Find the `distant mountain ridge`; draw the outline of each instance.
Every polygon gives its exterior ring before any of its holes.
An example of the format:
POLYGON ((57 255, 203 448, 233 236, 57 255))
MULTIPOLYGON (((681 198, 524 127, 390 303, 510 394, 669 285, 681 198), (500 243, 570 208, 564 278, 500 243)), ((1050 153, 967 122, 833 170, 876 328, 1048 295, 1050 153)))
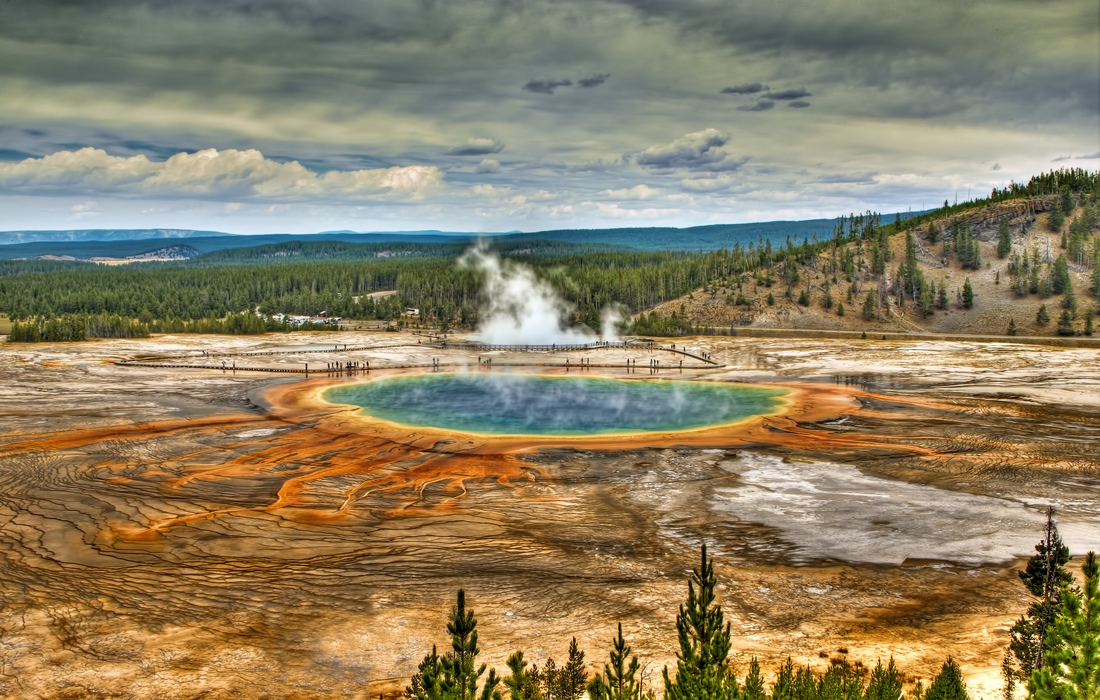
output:
POLYGON ((35 242, 58 241, 107 241, 187 238, 201 236, 223 236, 236 235, 219 232, 178 229, 155 228, 157 229, 106 229, 1 231, 0 236, 0 245, 6 245, 35 242))
MULTIPOLYGON (((123 258, 142 255, 163 247, 163 239, 187 238, 187 244, 201 253, 294 241, 327 240, 354 243, 412 242, 419 243, 452 243, 471 242, 481 236, 504 242, 531 240, 542 240, 626 246, 643 250, 708 251, 767 240, 774 246, 784 244, 787 238, 798 244, 803 238, 830 237, 838 219, 812 219, 799 221, 779 221, 710 225, 682 228, 664 227, 597 229, 565 229, 530 232, 487 233, 449 232, 434 230, 359 233, 351 231, 332 231, 309 234, 292 234, 282 233, 249 235, 182 229, 90 229, 66 231, 16 231, 0 232, 0 259, 31 258, 44 255, 63 256, 86 260, 95 257, 123 258)), ((894 214, 882 215, 883 222, 893 221, 894 214)))

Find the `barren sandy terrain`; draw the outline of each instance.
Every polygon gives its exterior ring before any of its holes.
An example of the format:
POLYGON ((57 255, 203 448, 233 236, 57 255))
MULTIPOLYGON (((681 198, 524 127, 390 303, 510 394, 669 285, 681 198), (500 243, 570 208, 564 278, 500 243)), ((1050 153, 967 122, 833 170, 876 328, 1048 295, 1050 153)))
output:
POLYGON ((617 621, 655 679, 676 649, 674 619, 701 541, 717 555, 722 603, 733 625, 736 665, 758 656, 769 670, 785 658, 821 666, 840 649, 867 665, 892 653, 908 676, 928 678, 949 653, 960 659, 974 695, 993 698, 1008 625, 1027 605, 1016 572, 1039 536, 1043 507, 1055 504, 1062 533, 1076 555, 1100 546, 1100 354, 1095 349, 930 341, 784 340, 706 337, 685 339, 689 350, 710 353, 721 368, 659 350, 609 349, 581 353, 507 352, 480 353, 425 346, 410 334, 345 332, 248 338, 188 337, 0 347, 0 421, 0 588, 3 592, 0 691, 11 697, 395 697, 432 644, 445 644, 444 621, 458 587, 465 587, 478 614, 482 655, 499 670, 516 647, 533 660, 562 659, 574 635, 593 666, 603 663, 617 621), (691 433, 597 439, 511 439, 382 424, 319 399, 323 387, 402 372, 449 371, 577 373, 646 381, 653 375, 626 370, 626 359, 665 363, 657 378, 745 382, 786 387, 792 399, 781 414, 691 433), (327 372, 332 363, 370 362, 370 374, 327 372))

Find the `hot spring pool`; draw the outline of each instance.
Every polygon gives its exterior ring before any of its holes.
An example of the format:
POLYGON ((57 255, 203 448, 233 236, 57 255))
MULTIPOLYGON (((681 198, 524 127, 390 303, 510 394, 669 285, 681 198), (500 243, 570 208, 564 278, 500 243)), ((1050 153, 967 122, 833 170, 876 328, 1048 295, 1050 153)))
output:
POLYGON ((471 375, 445 373, 388 378, 331 388, 322 395, 327 402, 360 406, 363 414, 395 423, 477 433, 535 435, 588 435, 631 432, 658 432, 697 429, 773 412, 785 391, 760 387, 680 381, 632 381, 583 377, 556 377, 498 374, 471 375))

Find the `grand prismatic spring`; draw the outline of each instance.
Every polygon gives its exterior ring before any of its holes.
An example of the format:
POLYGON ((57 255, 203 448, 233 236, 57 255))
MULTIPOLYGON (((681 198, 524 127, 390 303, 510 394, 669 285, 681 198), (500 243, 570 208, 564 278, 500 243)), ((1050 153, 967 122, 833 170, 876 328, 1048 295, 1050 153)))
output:
POLYGON ((503 435, 584 436, 624 433, 681 431, 734 422, 773 411, 784 392, 766 388, 737 385, 663 381, 632 381, 571 377, 550 377, 497 374, 480 375, 428 374, 336 387, 323 395, 330 402, 362 406, 364 415, 411 426, 423 426, 464 432, 503 435))
POLYGON ((10 385, 0 402, 5 429, 0 448, 0 576, 5 582, 3 654, 5 694, 81 695, 125 686, 134 697, 193 697, 195 693, 319 697, 397 694, 434 643, 460 585, 477 607, 483 658, 499 667, 517 645, 536 658, 561 657, 570 638, 596 651, 621 620, 628 639, 652 670, 670 662, 684 578, 704 540, 717 557, 721 600, 733 627, 734 661, 825 663, 820 654, 842 648, 865 664, 892 652, 905 673, 927 677, 949 652, 961 661, 972 690, 995 693, 1006 630, 1026 603, 1016 572, 1039 535, 1046 504, 1057 506, 1063 535, 1075 553, 1100 546, 1100 483, 1097 478, 1100 377, 1094 350, 1002 344, 689 338, 689 356, 646 345, 554 352, 431 347, 397 335, 348 332, 336 346, 308 339, 164 338, 2 348, 0 362, 10 385))

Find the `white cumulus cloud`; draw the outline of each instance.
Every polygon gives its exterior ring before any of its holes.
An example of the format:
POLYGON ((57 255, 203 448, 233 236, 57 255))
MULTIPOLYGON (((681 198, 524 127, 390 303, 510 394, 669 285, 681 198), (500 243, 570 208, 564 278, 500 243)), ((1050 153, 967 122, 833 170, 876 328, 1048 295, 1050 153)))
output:
POLYGON ((205 199, 259 199, 274 200, 407 198, 418 199, 442 183, 442 172, 435 166, 414 166, 316 173, 293 161, 282 163, 265 158, 259 150, 207 149, 192 153, 179 153, 162 162, 151 161, 144 155, 128 157, 113 156, 100 149, 86 148, 75 151, 61 151, 39 158, 31 158, 15 163, 0 163, 0 187, 12 190, 27 190, 45 193, 99 192, 133 196, 187 197, 205 199))
POLYGON ((631 188, 627 188, 603 191, 602 194, 610 198, 628 201, 646 200, 660 194, 660 190, 643 184, 639 184, 631 188))

